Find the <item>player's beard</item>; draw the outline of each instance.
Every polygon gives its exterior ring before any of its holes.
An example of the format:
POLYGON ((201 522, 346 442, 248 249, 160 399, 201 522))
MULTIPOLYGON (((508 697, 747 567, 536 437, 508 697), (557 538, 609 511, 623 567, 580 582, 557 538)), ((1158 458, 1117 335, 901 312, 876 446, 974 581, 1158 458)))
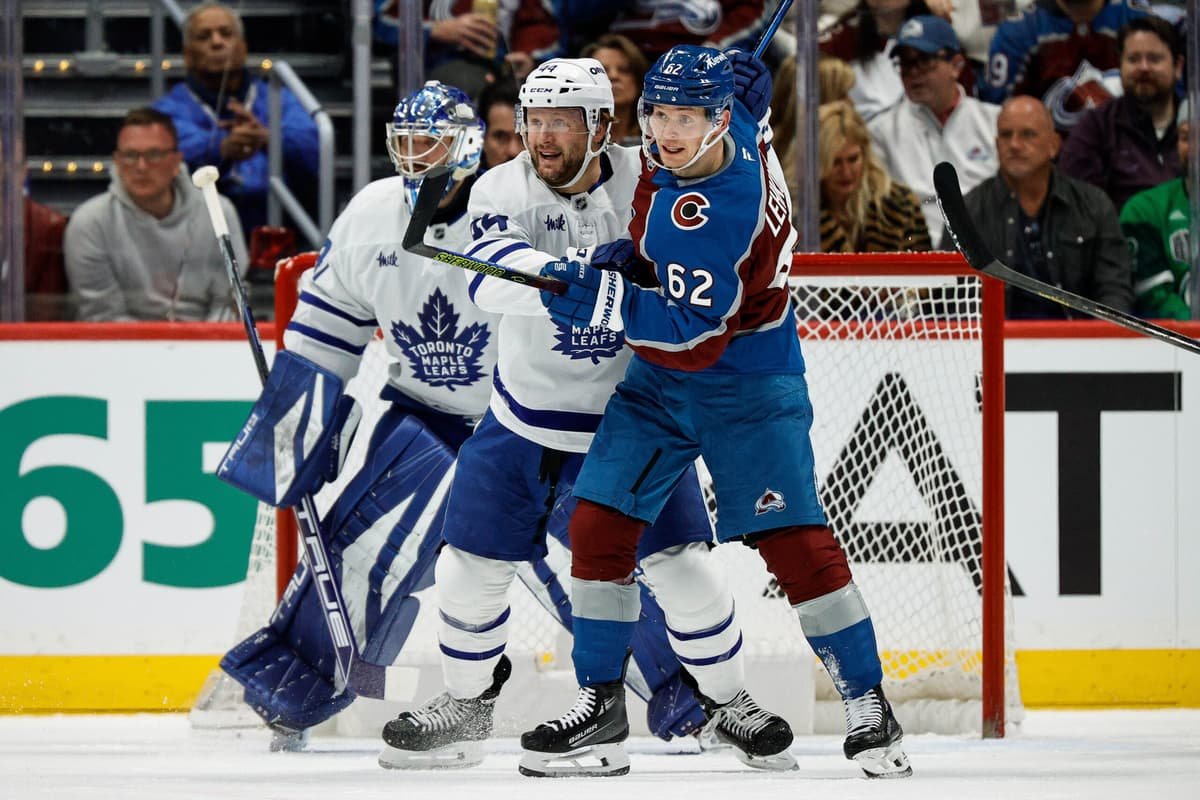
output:
POLYGON ((539 177, 550 186, 559 187, 574 178, 582 166, 585 154, 582 146, 564 146, 558 146, 559 157, 553 162, 547 163, 538 153, 536 147, 530 149, 531 158, 539 177))

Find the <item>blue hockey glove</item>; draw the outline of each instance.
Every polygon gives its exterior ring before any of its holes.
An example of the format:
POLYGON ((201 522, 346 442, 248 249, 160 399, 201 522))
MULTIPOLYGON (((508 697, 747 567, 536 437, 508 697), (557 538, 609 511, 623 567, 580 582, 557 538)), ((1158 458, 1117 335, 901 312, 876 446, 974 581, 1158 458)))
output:
POLYGON ((724 51, 733 66, 734 75, 735 95, 756 120, 761 120, 769 108, 773 87, 771 73, 765 64, 748 52, 735 49, 724 51))
POLYGON ((615 271, 631 282, 643 287, 653 287, 659 284, 652 264, 639 257, 630 239, 619 239, 597 247, 592 256, 591 266, 598 269, 615 271))
POLYGON ((541 300, 553 319, 561 324, 581 328, 601 326, 617 332, 623 330, 621 307, 624 294, 624 286, 621 276, 615 271, 596 269, 577 261, 553 261, 545 264, 539 273, 543 276, 557 279, 569 284, 566 292, 560 296, 546 291, 541 291, 541 300))

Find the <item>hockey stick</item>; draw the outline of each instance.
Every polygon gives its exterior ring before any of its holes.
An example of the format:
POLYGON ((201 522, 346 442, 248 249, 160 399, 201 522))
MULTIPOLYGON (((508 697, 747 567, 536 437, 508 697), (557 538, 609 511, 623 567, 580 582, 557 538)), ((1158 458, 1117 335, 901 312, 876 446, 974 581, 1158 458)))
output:
POLYGON ((754 58, 761 59, 762 55, 784 18, 787 12, 792 4, 793 0, 781 0, 768 26, 764 31, 755 47, 753 54, 754 58))
POLYGON ((987 275, 1055 303, 1116 324, 1141 334, 1176 346, 1200 355, 1200 342, 1191 338, 1106 305, 1078 295, 1019 272, 995 259, 969 215, 963 197, 955 168, 949 162, 941 162, 934 169, 934 183, 938 201, 954 242, 971 267, 987 275))
POLYGON ((450 168, 445 166, 432 169, 424 178, 415 203, 413 212, 401 243, 406 251, 444 264, 478 272, 482 274, 526 285, 560 295, 566 291, 567 283, 556 279, 524 273, 486 260, 475 259, 469 256, 425 244, 423 239, 441 200, 450 179, 450 168))
MULTIPOLYGON (((408 252, 425 257, 437 262, 525 285, 560 295, 566 291, 567 285, 563 281, 538 275, 532 275, 491 262, 429 245, 424 243, 424 235, 432 221, 450 179, 450 167, 441 166, 430 170, 424 178, 402 241, 402 248, 408 252)), ((768 26, 760 37, 753 52, 754 58, 760 58, 794 0, 781 0, 768 26)))
MULTIPOLYGON (((359 694, 375 698, 412 699, 404 696, 412 693, 399 687, 412 681, 401 681, 399 672, 393 673, 392 684, 388 684, 389 671, 393 668, 364 661, 360 657, 342 594, 329 566, 330 560, 318 526, 318 516, 312 496, 306 493, 294 510, 302 540, 305 565, 311 573, 321 606, 325 611, 326 626, 335 651, 335 694, 340 695, 347 687, 359 694)), ((261 382, 265 384, 269 375, 264 352, 241 279, 226 221, 216 189, 219 173, 216 167, 206 166, 196 170, 192 177, 193 184, 201 190, 224 261, 234 302, 238 308, 261 382)), ((286 593, 291 593, 299 582, 294 577, 286 593)))

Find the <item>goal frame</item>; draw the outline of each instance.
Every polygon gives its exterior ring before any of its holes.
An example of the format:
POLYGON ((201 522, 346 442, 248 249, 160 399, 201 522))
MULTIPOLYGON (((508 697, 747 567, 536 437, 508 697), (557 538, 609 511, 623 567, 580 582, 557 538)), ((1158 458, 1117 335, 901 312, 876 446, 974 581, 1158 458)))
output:
MULTIPOLYGON (((791 276, 818 275, 825 277, 968 277, 981 281, 981 399, 982 482, 981 495, 982 541, 981 557, 982 647, 981 732, 983 738, 1003 738, 1006 726, 1005 679, 1005 592, 1006 570, 1004 527, 1004 415, 1005 401, 1004 356, 1004 283, 974 270, 959 253, 900 253, 870 254, 794 254, 791 276)), ((277 349, 283 349, 283 335, 298 300, 298 285, 301 275, 316 263, 316 253, 304 253, 278 262, 276 274, 274 339, 277 349)), ((298 532, 290 509, 277 512, 275 576, 277 595, 281 597, 298 560, 298 532)))

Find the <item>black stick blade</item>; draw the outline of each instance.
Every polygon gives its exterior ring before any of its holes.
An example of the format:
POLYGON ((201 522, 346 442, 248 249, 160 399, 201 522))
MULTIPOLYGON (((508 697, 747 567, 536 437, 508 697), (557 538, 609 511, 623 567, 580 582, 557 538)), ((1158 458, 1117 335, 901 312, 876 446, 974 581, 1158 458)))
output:
POLYGON ((994 257, 971 220, 966 208, 956 170, 950 162, 941 162, 935 166, 933 176, 935 189, 942 213, 955 244, 971 266, 976 269, 983 270, 994 261, 994 257))
POLYGON ((449 167, 441 166, 430 170, 423 179, 410 220, 402 241, 402 246, 406 251, 415 252, 414 247, 423 243, 424 234, 430 225, 451 178, 449 167))

